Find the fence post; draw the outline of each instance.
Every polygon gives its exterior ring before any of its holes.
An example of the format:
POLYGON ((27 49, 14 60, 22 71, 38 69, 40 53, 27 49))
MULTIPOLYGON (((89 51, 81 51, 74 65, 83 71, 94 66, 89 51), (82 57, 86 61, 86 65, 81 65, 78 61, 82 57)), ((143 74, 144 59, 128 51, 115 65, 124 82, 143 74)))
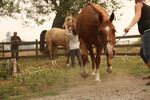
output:
POLYGON ((35 49, 36 53, 36 59, 38 59, 38 40, 36 38, 36 49, 35 47, 36 51, 35 49))
POLYGON ((4 42, 2 40, 2 47, 3 55, 3 59, 5 57, 4 46, 4 42))

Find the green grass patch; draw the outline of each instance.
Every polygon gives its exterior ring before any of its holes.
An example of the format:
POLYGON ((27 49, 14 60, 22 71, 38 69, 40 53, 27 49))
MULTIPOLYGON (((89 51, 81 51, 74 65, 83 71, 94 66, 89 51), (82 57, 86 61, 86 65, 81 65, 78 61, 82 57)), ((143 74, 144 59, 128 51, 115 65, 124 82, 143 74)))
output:
MULTIPOLYGON (((66 58, 62 57, 58 57, 57 61, 59 65, 60 66, 54 67, 52 67, 48 58, 38 59, 39 60, 33 59, 20 59, 19 61, 19 65, 21 72, 15 77, 8 80, 1 80, 0 85, 0 99, 5 100, 25 100, 29 98, 46 96, 49 95, 57 95, 62 91, 64 91, 71 87, 74 87, 80 85, 90 84, 92 83, 94 79, 92 78, 83 79, 80 75, 80 68, 77 62, 77 66, 74 68, 67 68, 66 64, 65 66, 66 58)), ((113 60, 113 73, 110 73, 111 77, 116 77, 119 75, 133 75, 131 76, 139 77, 143 75, 148 74, 149 72, 148 68, 145 66, 143 62, 139 56, 130 57, 126 56, 123 56, 119 57, 115 57, 113 60)), ((106 79, 108 74, 107 75, 106 68, 107 68, 106 63, 106 58, 102 56, 102 61, 100 67, 100 74, 102 79, 106 79)), ((91 69, 91 63, 87 64, 87 68, 90 72, 91 69)))

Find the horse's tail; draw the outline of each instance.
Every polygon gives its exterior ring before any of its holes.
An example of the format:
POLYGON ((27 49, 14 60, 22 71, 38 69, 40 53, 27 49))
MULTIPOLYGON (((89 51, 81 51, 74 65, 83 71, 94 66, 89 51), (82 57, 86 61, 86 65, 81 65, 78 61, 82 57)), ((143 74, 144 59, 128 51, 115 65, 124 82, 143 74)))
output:
POLYGON ((40 35, 40 52, 43 52, 45 49, 45 35, 47 31, 48 30, 43 30, 40 35))

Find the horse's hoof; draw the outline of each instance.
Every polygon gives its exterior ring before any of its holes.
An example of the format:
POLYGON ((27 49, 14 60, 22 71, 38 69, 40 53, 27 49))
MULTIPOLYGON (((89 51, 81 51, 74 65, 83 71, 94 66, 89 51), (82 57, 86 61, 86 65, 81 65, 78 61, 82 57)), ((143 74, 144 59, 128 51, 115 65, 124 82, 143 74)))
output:
POLYGON ((96 75, 95 72, 92 72, 91 75, 94 76, 96 75))
POLYGON ((108 67, 107 70, 108 73, 112 73, 112 67, 108 67))
POLYGON ((84 78, 87 78, 89 75, 89 73, 83 72, 79 74, 84 78))
POLYGON ((67 67, 71 66, 69 65, 71 64, 67 63, 67 67))
POLYGON ((101 82, 101 80, 99 79, 95 79, 96 82, 101 82))

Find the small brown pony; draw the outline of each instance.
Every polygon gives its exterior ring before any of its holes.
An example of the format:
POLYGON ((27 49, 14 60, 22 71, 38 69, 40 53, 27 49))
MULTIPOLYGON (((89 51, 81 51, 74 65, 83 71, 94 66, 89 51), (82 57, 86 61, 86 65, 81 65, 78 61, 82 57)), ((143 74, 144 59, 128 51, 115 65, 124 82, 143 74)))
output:
POLYGON ((41 33, 40 38, 40 51, 43 51, 44 49, 45 39, 46 41, 46 42, 48 49, 50 57, 50 58, 52 65, 57 65, 56 61, 55 60, 56 57, 55 57, 57 49, 58 46, 62 46, 65 47, 66 55, 68 51, 69 42, 69 38, 66 34, 66 30, 64 29, 57 28, 53 28, 51 29, 46 32, 45 31, 41 33))
MULTIPOLYGON (((107 67, 108 65, 107 71, 110 73, 112 71, 111 60, 113 58, 114 54, 114 50, 113 50, 115 43, 116 40, 115 35, 115 28, 112 22, 114 18, 114 14, 110 15, 110 19, 105 9, 98 5, 93 3, 89 3, 83 8, 81 12, 78 16, 76 24, 71 22, 76 22, 72 20, 68 21, 68 24, 76 25, 76 30, 79 37, 80 43, 81 52, 83 60, 83 65, 85 66, 87 55, 87 50, 89 51, 92 62, 92 75, 95 75, 95 79, 96 81, 100 81, 99 74, 99 67, 101 59, 100 56, 102 52, 103 48, 105 52, 107 57, 107 67), (96 50, 96 52, 94 55, 93 48, 97 49, 96 50), (96 68, 95 66, 96 63, 96 68)), ((70 18, 70 19, 74 19, 71 15, 70 18)), ((68 17, 66 17, 66 21, 68 17)), ((83 71, 85 70, 84 68, 83 71)))

